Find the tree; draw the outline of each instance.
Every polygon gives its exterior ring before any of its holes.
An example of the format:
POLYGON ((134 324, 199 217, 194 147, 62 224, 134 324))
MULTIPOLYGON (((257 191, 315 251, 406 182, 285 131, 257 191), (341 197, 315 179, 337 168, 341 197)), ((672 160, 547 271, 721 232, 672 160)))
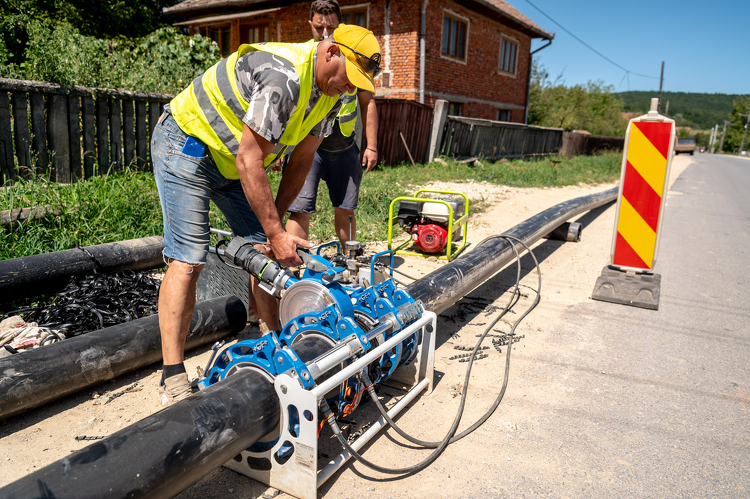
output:
MULTIPOLYGON (((738 151, 741 144, 742 137, 745 130, 744 127, 747 122, 747 116, 741 116, 741 114, 747 115, 750 110, 750 95, 746 96, 741 96, 736 98, 733 103, 733 107, 729 115, 729 119, 730 123, 727 124, 727 129, 724 144, 724 151, 729 152, 733 152, 738 151)), ((750 132, 745 139, 745 150, 750 149, 750 132)))
POLYGON ((50 21, 56 24, 68 24, 74 27, 79 34, 103 39, 117 38, 136 39, 141 38, 158 29, 169 25, 169 20, 163 13, 163 8, 176 4, 178 0, 0 0, 0 65, 9 64, 19 65, 23 62, 25 50, 29 40, 30 23, 37 21, 50 21))
POLYGON ((202 73, 220 59, 219 47, 212 41, 199 35, 185 36, 172 27, 162 28, 141 39, 131 40, 121 38, 106 40, 80 34, 74 27, 67 23, 43 19, 29 21, 26 26, 28 39, 22 63, 9 69, 24 75, 27 79, 93 87, 116 88, 128 90, 176 94, 187 86, 197 75, 202 73))
POLYGON ((601 81, 589 81, 584 85, 580 84, 569 87, 565 86, 561 75, 552 82, 546 69, 534 61, 532 68, 532 74, 530 84, 529 113, 529 124, 562 128, 566 130, 582 129, 598 135, 623 136, 628 122, 621 117, 622 100, 612 95, 613 87, 604 85, 601 81))

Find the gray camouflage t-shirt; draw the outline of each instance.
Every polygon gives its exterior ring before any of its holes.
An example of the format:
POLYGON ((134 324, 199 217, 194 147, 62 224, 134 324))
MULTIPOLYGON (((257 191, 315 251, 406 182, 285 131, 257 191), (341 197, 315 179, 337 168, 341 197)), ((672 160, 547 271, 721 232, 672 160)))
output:
MULTIPOLYGON (((249 52, 238 59, 235 69, 238 90, 249 105, 243 121, 247 126, 273 144, 278 145, 290 118, 297 106, 300 93, 300 81, 292 62, 270 53, 258 50, 249 52)), ((310 134, 320 138, 331 134, 332 126, 341 106, 340 99, 322 121, 314 126, 310 134)), ((323 93, 313 78, 312 90, 305 113, 307 117, 323 93)))

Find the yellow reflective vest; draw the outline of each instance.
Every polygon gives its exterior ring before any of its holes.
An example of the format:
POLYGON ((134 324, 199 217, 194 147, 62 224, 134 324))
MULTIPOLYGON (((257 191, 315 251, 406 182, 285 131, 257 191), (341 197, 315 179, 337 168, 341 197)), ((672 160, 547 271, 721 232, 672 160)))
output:
POLYGON ((357 91, 356 89, 351 93, 346 93, 341 96, 342 104, 341 108, 337 117, 342 135, 346 137, 351 136, 354 131, 357 117, 357 101, 356 99, 357 91))
POLYGON ((339 97, 322 95, 306 118, 305 114, 314 81, 314 58, 318 43, 310 41, 298 44, 273 43, 241 45, 237 51, 210 68, 170 102, 170 108, 176 122, 187 135, 197 138, 205 144, 222 175, 229 179, 239 179, 236 161, 243 128, 242 119, 247 111, 249 104, 238 91, 235 73, 235 67, 239 58, 250 51, 261 50, 286 59, 293 64, 300 81, 300 94, 296 107, 274 152, 263 160, 267 170, 284 152, 288 146, 295 146, 307 136, 315 125, 321 121, 335 105, 339 97))

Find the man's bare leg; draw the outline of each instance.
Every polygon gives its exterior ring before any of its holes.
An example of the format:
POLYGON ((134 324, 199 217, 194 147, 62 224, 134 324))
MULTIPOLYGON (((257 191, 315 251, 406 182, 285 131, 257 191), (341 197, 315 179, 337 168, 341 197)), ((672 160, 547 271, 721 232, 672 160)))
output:
POLYGON ((269 328, 269 329, 278 331, 280 329, 279 318, 279 300, 269 294, 258 286, 258 280, 253 277, 251 280, 251 289, 256 303, 258 316, 269 328))
POLYGON ((189 397, 192 391, 184 364, 184 349, 196 300, 196 286, 198 277, 203 265, 192 265, 184 262, 173 260, 169 265, 167 271, 160 287, 159 298, 159 321, 162 347, 163 361, 162 379, 159 384, 159 396, 163 406, 189 397))
POLYGON ((342 249, 345 242, 351 240, 357 240, 356 227, 356 218, 353 210, 347 210, 339 208, 334 208, 335 214, 335 227, 336 233, 342 245, 342 249), (349 215, 352 217, 351 228, 351 238, 350 235, 349 215))
POLYGON ((301 213, 291 212, 288 220, 286 224, 286 230, 291 234, 306 239, 309 234, 309 229, 311 214, 307 213, 301 213))
POLYGON ((161 337, 163 360, 164 365, 181 364, 184 360, 184 347, 196 300, 196 288, 198 277, 203 265, 196 265, 174 260, 169 265, 164 278, 161 283, 158 302, 159 312, 159 322, 161 337))

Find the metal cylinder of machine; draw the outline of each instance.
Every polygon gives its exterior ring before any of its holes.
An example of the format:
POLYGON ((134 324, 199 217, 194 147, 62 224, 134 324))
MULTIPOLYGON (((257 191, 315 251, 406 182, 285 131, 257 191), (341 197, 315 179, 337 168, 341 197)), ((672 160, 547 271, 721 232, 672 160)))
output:
MULTIPOLYGON (((442 312, 505 266, 513 259, 514 254, 509 243, 503 238, 490 236, 460 258, 438 269, 409 285, 407 290, 415 300, 422 300, 426 309, 438 313, 442 312)), ((606 191, 570 200, 552 207, 520 223, 505 233, 521 240, 530 245, 572 217, 616 200, 618 188, 613 188, 606 191)))
MULTIPOLYGON (((240 370, 224 380, 80 450, 75 452, 0 489, 0 497, 19 499, 53 497, 58 499, 172 498, 210 472, 238 455, 275 428, 279 421, 280 406, 272 382, 258 371, 240 370)), ((305 362, 320 356, 330 348, 330 343, 315 337, 302 339, 294 345, 295 353, 305 362)))
POLYGON ((116 273, 125 270, 142 270, 155 268, 163 265, 162 251, 164 247, 163 237, 158 236, 122 241, 91 246, 0 261, 0 303, 28 296, 44 293, 53 293, 63 288, 71 276, 81 275, 95 271, 105 273, 116 273))
MULTIPOLYGON (((89 387, 160 360, 161 348, 158 315, 153 315, 89 333, 16 355, 0 359, 0 420, 89 387)), ((246 322, 246 311, 242 301, 232 295, 196 303, 185 349, 190 349, 219 339, 229 334, 241 331, 246 322)))

